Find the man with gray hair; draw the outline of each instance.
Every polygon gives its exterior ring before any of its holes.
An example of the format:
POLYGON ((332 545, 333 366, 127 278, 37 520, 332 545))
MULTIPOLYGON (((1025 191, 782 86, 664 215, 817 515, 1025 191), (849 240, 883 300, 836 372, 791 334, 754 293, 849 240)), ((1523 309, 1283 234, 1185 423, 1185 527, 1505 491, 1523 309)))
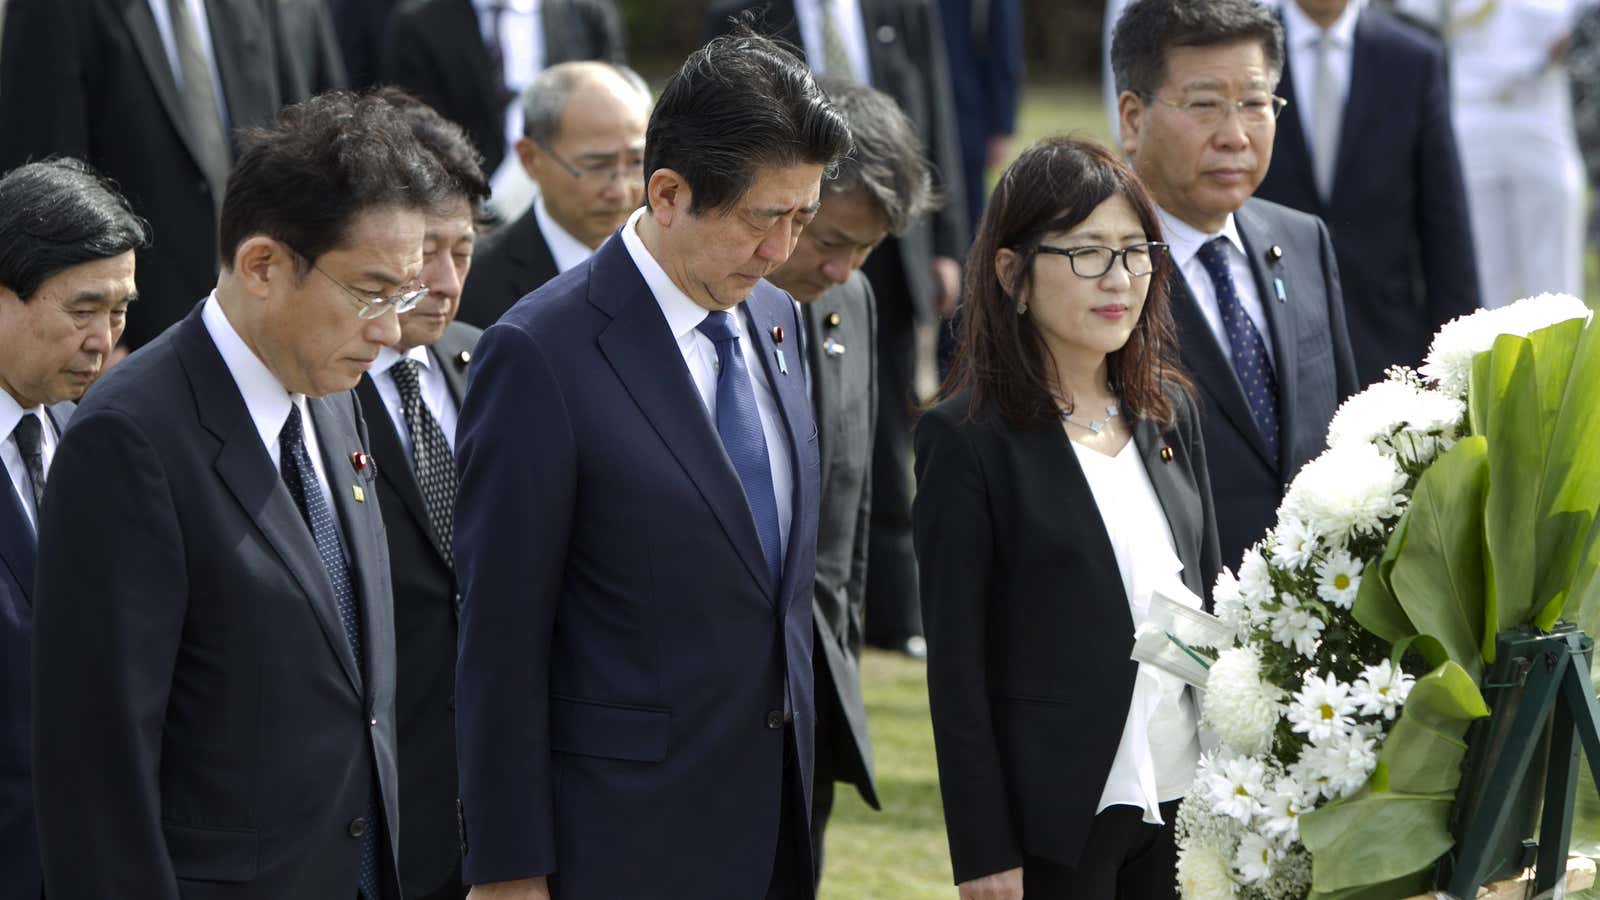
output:
POLYGON ((813 604, 815 694, 817 707, 811 831, 817 877, 820 881, 824 830, 834 801, 834 781, 854 784, 867 804, 879 809, 858 666, 863 642, 874 437, 877 415, 876 303, 869 281, 859 270, 871 252, 889 235, 901 235, 939 202, 931 186, 931 170, 914 127, 892 97, 871 87, 827 76, 819 80, 836 109, 844 115, 855 143, 854 153, 840 161, 837 176, 823 183, 821 209, 801 234, 788 261, 767 277, 803 304, 804 337, 821 463, 821 489, 813 604))
POLYGON ((643 200, 644 184, 642 160, 651 99, 647 85, 632 69, 604 62, 583 61, 557 64, 538 75, 523 96, 524 135, 514 146, 524 170, 540 189, 532 206, 515 221, 484 241, 474 260, 475 277, 462 296, 460 320, 486 329, 518 300, 558 274, 580 264, 624 223, 643 200))

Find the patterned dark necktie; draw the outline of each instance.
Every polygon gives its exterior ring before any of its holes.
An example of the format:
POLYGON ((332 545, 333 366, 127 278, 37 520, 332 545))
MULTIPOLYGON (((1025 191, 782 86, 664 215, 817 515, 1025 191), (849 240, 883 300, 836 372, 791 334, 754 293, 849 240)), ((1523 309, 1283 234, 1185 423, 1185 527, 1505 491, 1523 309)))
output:
POLYGON ((1213 284, 1225 332, 1231 349, 1232 363, 1251 413, 1267 445, 1270 457, 1276 462, 1279 455, 1279 431, 1276 376, 1262 337, 1243 309, 1237 289, 1228 266, 1226 238, 1216 237, 1202 246, 1198 255, 1213 284))
POLYGON ((439 542, 439 548, 447 563, 452 561, 452 521, 457 475, 454 460, 444 432, 422 399, 418 362, 404 357, 388 370, 398 389, 404 419, 411 438, 414 474, 421 491, 427 514, 439 542))
POLYGON ((730 312, 712 312, 697 326, 716 346, 719 362, 716 398, 716 426, 723 445, 741 481, 749 508, 753 516, 764 555, 775 587, 781 582, 781 533, 766 442, 750 376, 740 348, 740 334, 730 312))
MULTIPOLYGON (((313 537, 320 559, 333 587, 342 624, 365 683, 365 673, 361 620, 347 564, 334 526, 333 513, 323 495, 304 441, 303 423, 299 406, 294 404, 280 435, 280 466, 282 478, 313 537)), ((366 827, 360 836, 362 851, 358 887, 365 900, 383 900, 379 891, 379 806, 375 783, 369 791, 366 827)))
POLYGON ((30 481, 36 519, 41 513, 46 477, 44 465, 42 445, 42 423, 36 414, 28 412, 21 417, 12 433, 16 440, 30 481))

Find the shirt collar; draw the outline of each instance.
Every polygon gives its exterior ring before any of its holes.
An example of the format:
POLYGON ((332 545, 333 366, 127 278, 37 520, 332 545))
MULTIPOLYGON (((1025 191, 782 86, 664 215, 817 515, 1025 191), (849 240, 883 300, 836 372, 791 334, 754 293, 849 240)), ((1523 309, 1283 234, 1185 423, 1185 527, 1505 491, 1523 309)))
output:
POLYGON ((298 405, 305 417, 304 395, 290 393, 242 339, 226 315, 213 291, 206 301, 202 313, 202 321, 238 388, 261 439, 271 454, 276 447, 292 406, 298 405))
POLYGON ((26 409, 22 408, 13 396, 6 391, 0 389, 0 442, 10 439, 15 428, 23 416, 29 413, 37 413, 44 428, 53 429, 53 424, 41 405, 26 409))
POLYGON ((537 224, 551 254, 559 272, 565 272, 586 260, 595 251, 575 237, 550 216, 541 195, 535 195, 534 210, 537 224))
POLYGON ((410 359, 420 364, 425 368, 431 368, 431 357, 426 346, 419 345, 411 348, 402 355, 391 347, 386 346, 381 348, 371 370, 378 372, 386 372, 402 359, 410 359))
POLYGON ((681 342, 685 336, 693 332, 708 314, 708 310, 684 294, 672 281, 646 247, 637 232, 638 221, 649 211, 648 206, 643 206, 632 214, 622 229, 622 236, 625 248, 660 306, 675 339, 681 342))
MULTIPOLYGON (((1296 46, 1314 46, 1324 29, 1305 14, 1294 0, 1283 0, 1281 7, 1288 39, 1296 46)), ((1361 0, 1351 0, 1342 14, 1326 31, 1334 48, 1346 48, 1352 45, 1356 23, 1365 3, 1361 0)))
POLYGON ((1224 237, 1241 254, 1245 253, 1244 245, 1238 231, 1234 215, 1230 212, 1220 232, 1206 233, 1180 220, 1161 207, 1156 210, 1160 220, 1165 241, 1174 264, 1181 269, 1197 254, 1202 246, 1218 236, 1224 237))

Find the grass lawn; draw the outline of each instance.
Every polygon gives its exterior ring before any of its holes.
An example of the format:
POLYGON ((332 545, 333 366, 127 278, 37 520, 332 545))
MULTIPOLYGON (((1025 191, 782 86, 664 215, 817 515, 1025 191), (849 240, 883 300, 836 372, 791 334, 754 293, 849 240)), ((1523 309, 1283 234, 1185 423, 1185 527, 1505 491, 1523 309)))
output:
MULTIPOLYGON (((868 651, 862 663, 864 690, 875 753, 882 812, 871 811, 851 788, 840 789, 828 834, 825 873, 821 887, 821 900, 917 900, 955 897, 943 825, 926 692, 925 665, 897 655, 868 651)), ((1110 137, 1098 89, 1093 86, 1035 86, 1025 92, 1014 152, 1051 133, 1071 133, 1105 142, 1110 137)), ((1588 818, 1588 835, 1574 834, 1574 847, 1600 855, 1600 800, 1586 776, 1579 802, 1579 816, 1588 818)), ((1591 253, 1587 267, 1589 299, 1600 298, 1600 260, 1591 253)))

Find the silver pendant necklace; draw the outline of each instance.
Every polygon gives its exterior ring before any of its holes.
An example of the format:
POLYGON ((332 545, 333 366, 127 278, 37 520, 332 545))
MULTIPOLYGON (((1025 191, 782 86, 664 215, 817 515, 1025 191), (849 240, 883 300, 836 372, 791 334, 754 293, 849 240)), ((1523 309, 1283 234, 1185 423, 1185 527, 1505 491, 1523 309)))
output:
MULTIPOLYGON (((1087 430, 1095 434, 1100 434, 1111 421, 1119 415, 1120 409, 1118 402, 1114 400, 1105 406, 1106 418, 1099 420, 1093 419, 1083 422, 1073 418, 1069 409, 1063 407, 1059 409, 1059 416, 1064 422, 1087 430)), ((1106 387, 1111 390, 1109 383, 1106 387)))

